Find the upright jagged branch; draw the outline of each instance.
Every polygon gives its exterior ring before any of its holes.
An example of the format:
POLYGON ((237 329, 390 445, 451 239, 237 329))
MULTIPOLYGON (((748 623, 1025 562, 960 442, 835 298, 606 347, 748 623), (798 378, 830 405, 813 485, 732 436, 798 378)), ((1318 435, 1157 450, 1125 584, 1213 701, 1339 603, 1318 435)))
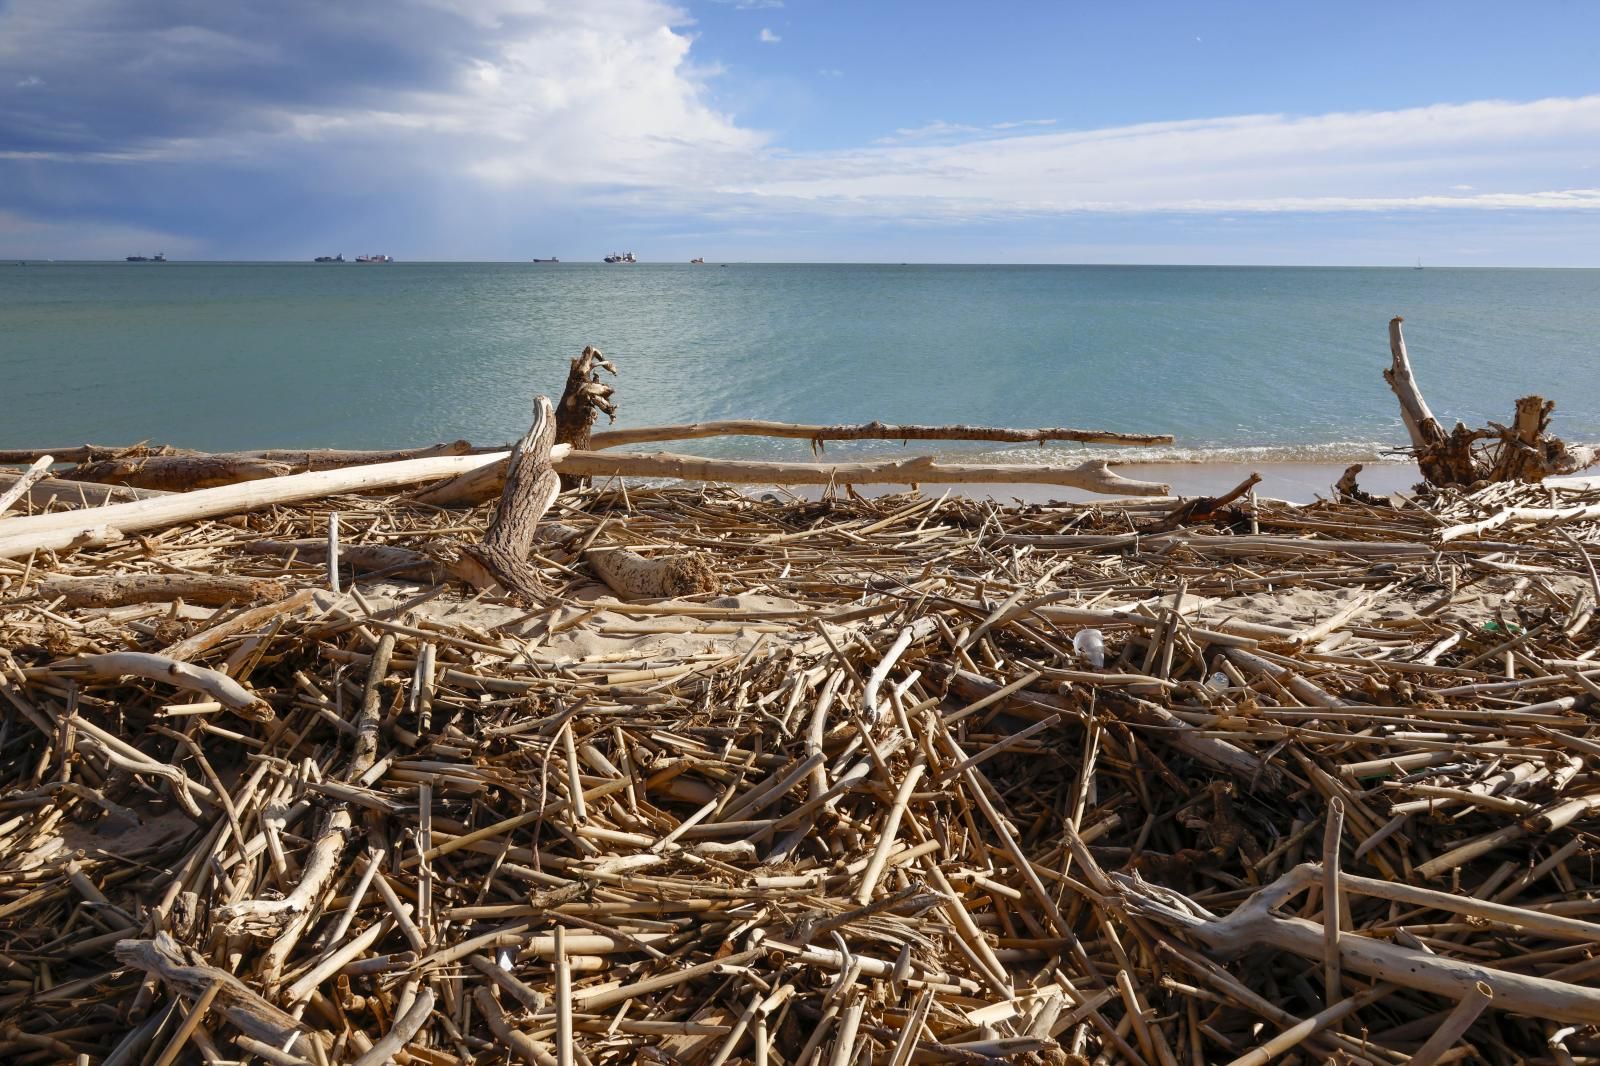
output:
MULTIPOLYGON (((615 376, 615 366, 605 359, 598 349, 588 345, 579 357, 572 359, 567 381, 555 413, 555 442, 571 445, 574 449, 587 450, 590 446, 592 428, 598 411, 604 411, 614 422, 617 408, 610 398, 615 389, 601 382, 597 368, 603 368, 615 376)), ((561 475, 560 488, 566 490, 581 486, 588 479, 575 475, 561 475)))

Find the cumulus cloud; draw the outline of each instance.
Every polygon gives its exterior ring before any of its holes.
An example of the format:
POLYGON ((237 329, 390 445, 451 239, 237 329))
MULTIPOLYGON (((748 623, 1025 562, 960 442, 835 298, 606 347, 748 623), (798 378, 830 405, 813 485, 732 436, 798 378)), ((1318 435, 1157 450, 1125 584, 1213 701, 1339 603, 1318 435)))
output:
POLYGON ((0 14, 0 73, 24 63, 62 89, 45 105, 0 100, 0 139, 10 150, 47 153, 51 159, 120 157, 271 164, 285 153, 300 156, 358 148, 368 165, 407 166, 447 159, 455 170, 493 180, 542 177, 570 181, 633 181, 664 164, 694 169, 707 152, 755 152, 764 140, 708 105, 706 85, 716 71, 691 64, 685 14, 659 0, 598 0, 580 6, 542 0, 359 0, 330 6, 317 0, 285 0, 271 8, 167 2, 127 5, 111 0, 18 0, 0 14))
POLYGON ((763 43, 773 44, 780 42, 782 38, 769 28, 764 27, 759 31, 758 40, 763 43))

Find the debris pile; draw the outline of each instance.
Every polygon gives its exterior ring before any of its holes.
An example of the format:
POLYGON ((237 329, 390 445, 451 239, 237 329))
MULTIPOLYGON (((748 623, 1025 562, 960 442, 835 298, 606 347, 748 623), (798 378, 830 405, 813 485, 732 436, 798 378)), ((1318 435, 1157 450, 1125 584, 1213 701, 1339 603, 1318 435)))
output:
POLYGON ((0 564, 0 1053, 8 1062, 553 1063, 1268 1062, 1582 1062, 1600 1053, 1600 931, 1592 816, 1600 809, 1598 491, 1518 484, 1389 505, 1222 500, 1180 512, 1171 500, 1024 507, 932 494, 761 502, 728 490, 629 487, 599 479, 555 499, 526 559, 544 595, 532 604, 458 581, 437 545, 482 542, 496 507, 447 510, 380 489, 188 520, 74 551, 40 549, 0 564), (715 587, 667 599, 621 599, 594 562, 598 550, 646 560, 692 554, 715 587))

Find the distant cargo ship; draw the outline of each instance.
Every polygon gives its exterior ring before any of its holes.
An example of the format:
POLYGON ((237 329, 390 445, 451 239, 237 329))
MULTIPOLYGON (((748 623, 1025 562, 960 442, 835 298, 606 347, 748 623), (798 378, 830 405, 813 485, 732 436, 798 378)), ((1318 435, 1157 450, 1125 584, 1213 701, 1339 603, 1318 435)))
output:
POLYGON ((315 257, 314 262, 319 263, 345 263, 342 253, 333 257, 325 256, 321 256, 315 257))
POLYGON ((369 263, 378 264, 382 264, 393 263, 395 260, 389 255, 369 255, 357 256, 354 261, 359 264, 365 264, 369 263))
POLYGON ((544 259, 538 258, 530 260, 535 263, 559 263, 560 259, 552 257, 544 259))
POLYGON ((125 257, 125 261, 130 262, 168 262, 164 253, 157 253, 154 257, 136 256, 131 256, 125 257))
POLYGON ((632 251, 624 253, 609 255, 604 258, 604 262, 610 264, 630 264, 639 262, 632 251))
POLYGON ((690 265, 705 265, 705 261, 703 257, 698 257, 690 260, 690 265))

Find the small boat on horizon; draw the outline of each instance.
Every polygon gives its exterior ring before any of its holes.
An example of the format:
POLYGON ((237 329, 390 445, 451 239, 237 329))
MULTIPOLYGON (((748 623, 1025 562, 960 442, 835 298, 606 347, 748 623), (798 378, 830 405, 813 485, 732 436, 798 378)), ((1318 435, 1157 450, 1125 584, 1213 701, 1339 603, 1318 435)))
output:
POLYGON ((357 256, 354 261, 359 264, 387 264, 395 261, 391 256, 379 254, 377 255, 365 255, 357 256))
POLYGON ((631 264, 639 262, 634 254, 630 251, 625 253, 615 254, 606 256, 603 261, 609 264, 631 264))
POLYGON ((125 262, 168 262, 164 253, 157 253, 154 257, 138 256, 129 256, 125 257, 125 262))
POLYGON ((1419 257, 1414 268, 1416 270, 1420 270, 1424 269, 1419 257))

